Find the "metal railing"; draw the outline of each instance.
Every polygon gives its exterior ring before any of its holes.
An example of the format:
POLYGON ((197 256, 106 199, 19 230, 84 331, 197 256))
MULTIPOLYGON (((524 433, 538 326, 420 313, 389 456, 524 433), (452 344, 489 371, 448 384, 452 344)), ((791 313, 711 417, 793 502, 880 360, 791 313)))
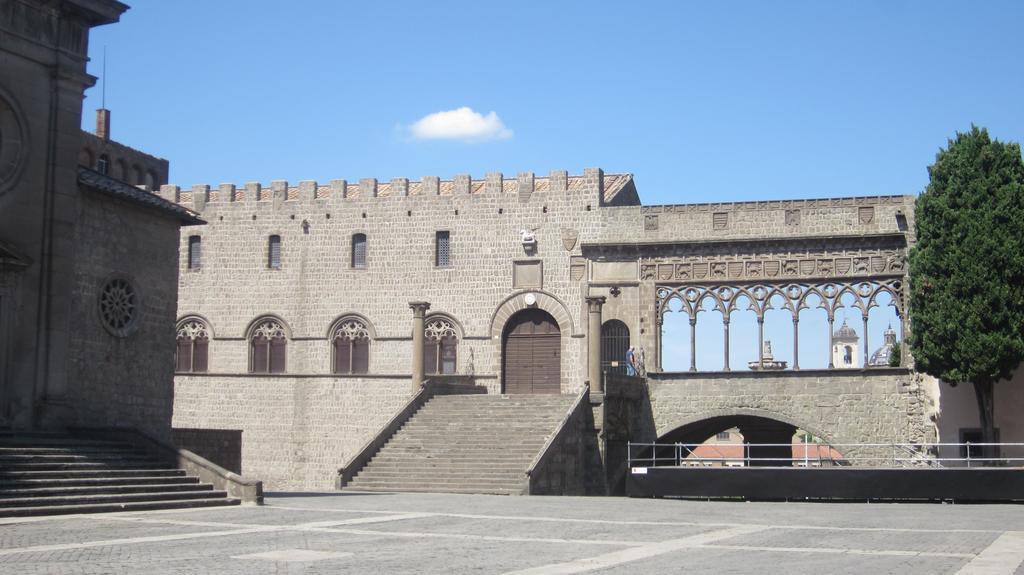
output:
POLYGON ((629 467, 735 467, 758 466, 813 467, 851 466, 881 468, 942 467, 1024 467, 1024 443, 938 443, 916 444, 881 443, 829 444, 806 443, 776 444, 715 443, 695 444, 670 443, 628 443, 629 467), (994 447, 995 457, 983 457, 984 447, 994 447), (788 448, 790 457, 781 456, 778 452, 788 448))

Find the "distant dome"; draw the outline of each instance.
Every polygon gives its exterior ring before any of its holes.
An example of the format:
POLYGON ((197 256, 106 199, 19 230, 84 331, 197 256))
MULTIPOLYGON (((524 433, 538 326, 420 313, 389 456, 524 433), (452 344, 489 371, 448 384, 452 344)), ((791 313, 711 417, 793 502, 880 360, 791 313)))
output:
POLYGON ((890 365, 890 360, 895 350, 896 338, 896 334, 890 325, 884 333, 884 344, 873 353, 869 361, 869 366, 877 366, 884 367, 890 365))
POLYGON ((840 327, 833 335, 833 340, 842 341, 852 341, 856 342, 860 339, 854 330, 848 326, 845 319, 840 327))

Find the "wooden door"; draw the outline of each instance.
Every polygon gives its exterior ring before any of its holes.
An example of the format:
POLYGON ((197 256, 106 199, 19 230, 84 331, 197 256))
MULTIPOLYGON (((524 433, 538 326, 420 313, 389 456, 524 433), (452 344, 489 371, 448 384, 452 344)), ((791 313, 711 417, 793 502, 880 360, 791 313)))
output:
POLYGON ((560 394, 560 332, 557 324, 551 316, 542 310, 524 310, 514 315, 506 325, 503 349, 503 370, 504 392, 510 394, 560 394))

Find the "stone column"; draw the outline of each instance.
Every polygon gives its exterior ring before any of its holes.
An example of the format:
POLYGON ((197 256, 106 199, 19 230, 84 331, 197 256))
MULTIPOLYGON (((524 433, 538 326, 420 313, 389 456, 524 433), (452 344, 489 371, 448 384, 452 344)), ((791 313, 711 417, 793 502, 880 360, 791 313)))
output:
POLYGON ((690 371, 693 372, 697 371, 696 362, 696 329, 697 319, 695 314, 689 317, 690 331, 690 350, 691 354, 690 371))
POLYGON ((759 366, 763 371, 764 365, 764 317, 762 316, 757 317, 759 341, 757 353, 758 363, 759 361, 759 366))
POLYGON ((797 311, 792 318, 793 324, 793 370, 799 370, 799 333, 798 329, 799 317, 797 311))
POLYGON ((424 378, 423 356, 424 350, 425 328, 425 315, 430 306, 428 302, 410 302, 409 307, 413 310, 412 363, 412 390, 414 394, 418 392, 422 385, 424 378))
POLYGON ((730 316, 727 314, 723 314, 724 336, 724 364, 723 371, 728 372, 730 371, 730 360, 729 356, 730 338, 729 328, 730 324, 730 316))
POLYGON ((601 353, 600 338, 602 323, 602 307, 607 298, 603 296, 590 296, 585 298, 588 306, 588 315, 589 319, 588 326, 588 375, 591 393, 604 393, 604 388, 601 373, 601 353))
POLYGON ((869 368, 869 354, 868 331, 868 313, 862 313, 863 325, 863 357, 864 359, 862 368, 869 368))

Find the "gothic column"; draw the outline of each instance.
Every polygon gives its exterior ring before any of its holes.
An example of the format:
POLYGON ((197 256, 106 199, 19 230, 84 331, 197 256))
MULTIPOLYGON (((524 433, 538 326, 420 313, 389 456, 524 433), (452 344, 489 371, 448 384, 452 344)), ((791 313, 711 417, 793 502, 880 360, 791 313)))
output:
POLYGON ((724 364, 723 371, 730 372, 729 345, 730 338, 729 333, 730 318, 728 314, 723 314, 724 334, 724 364))
POLYGON ((607 298, 603 296, 590 296, 585 298, 588 306, 588 375, 591 393, 604 393, 604 387, 600 369, 601 365, 601 345, 602 307, 607 298))
POLYGON ((410 302, 409 307, 413 310, 412 359, 412 390, 414 394, 418 392, 422 385, 424 378, 424 365, 425 315, 430 306, 428 302, 410 302))
POLYGON ((798 313, 794 313, 792 321, 793 321, 793 370, 799 370, 799 333, 798 328, 799 318, 798 313))
POLYGON ((656 302, 655 307, 656 311, 655 316, 655 343, 654 370, 659 372, 663 370, 662 363, 662 350, 663 340, 662 335, 664 315, 665 311, 659 309, 659 306, 656 302))
POLYGON ((759 366, 763 371, 764 365, 764 316, 758 316, 757 318, 759 341, 757 352, 759 366))
POLYGON ((689 317, 690 329, 690 348, 691 354, 690 371, 694 372, 697 371, 696 362, 696 329, 697 319, 695 313, 689 317))
POLYGON ((864 312, 862 315, 864 331, 863 329, 863 353, 864 361, 862 367, 865 368, 869 367, 869 356, 868 333, 868 313, 864 312))

